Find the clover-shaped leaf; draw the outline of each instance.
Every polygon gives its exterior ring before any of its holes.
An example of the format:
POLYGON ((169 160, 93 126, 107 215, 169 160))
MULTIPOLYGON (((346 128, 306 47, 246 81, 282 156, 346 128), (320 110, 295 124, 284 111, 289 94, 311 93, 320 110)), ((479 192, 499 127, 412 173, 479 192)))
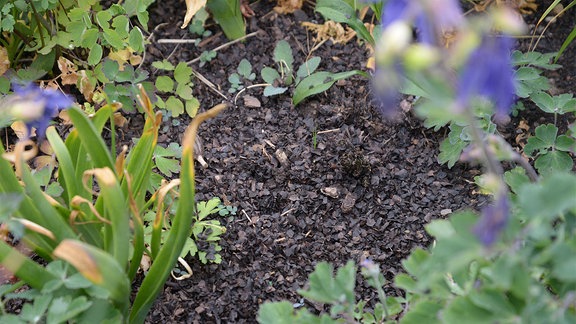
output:
POLYGON ((531 98, 538 106, 542 110, 546 112, 551 113, 563 114, 576 111, 576 100, 571 93, 561 94, 553 97, 548 94, 544 92, 540 92, 532 95, 531 98))

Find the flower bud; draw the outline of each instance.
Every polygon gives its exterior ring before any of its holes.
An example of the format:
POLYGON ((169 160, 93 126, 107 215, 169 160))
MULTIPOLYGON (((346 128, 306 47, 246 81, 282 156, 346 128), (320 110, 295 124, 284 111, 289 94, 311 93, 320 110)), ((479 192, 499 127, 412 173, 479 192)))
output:
POLYGON ((377 46, 376 58, 377 64, 389 65, 393 62, 395 57, 399 56, 409 45, 412 40, 412 28, 404 21, 400 20, 395 22, 394 22, 384 29, 381 37, 377 46))
POLYGON ((405 65, 407 69, 416 70, 421 70, 426 69, 432 66, 438 62, 441 58, 440 54, 437 48, 424 44, 413 44, 408 47, 404 54, 404 59, 405 65))

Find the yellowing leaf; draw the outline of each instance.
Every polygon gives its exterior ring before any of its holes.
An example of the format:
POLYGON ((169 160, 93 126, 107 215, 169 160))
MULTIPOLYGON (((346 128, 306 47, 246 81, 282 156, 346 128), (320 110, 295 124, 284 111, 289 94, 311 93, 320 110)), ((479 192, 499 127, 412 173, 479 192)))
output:
POLYGON ((192 19, 195 14, 202 8, 206 6, 206 4, 207 0, 186 0, 186 6, 187 8, 183 23, 181 27, 182 29, 186 28, 192 19))
POLYGON ((79 77, 77 71, 77 66, 72 62, 65 58, 66 57, 61 56, 57 62, 58 67, 62 73, 61 75, 62 85, 68 85, 70 84, 75 85, 77 82, 79 77))
POLYGON ((292 13, 297 10, 302 8, 303 2, 303 0, 279 0, 277 1, 277 5, 278 6, 274 7, 274 11, 280 14, 285 14, 292 13))
POLYGON ((356 32, 349 27, 344 28, 342 24, 332 21, 328 21, 321 25, 308 22, 303 22, 302 26, 316 33, 317 35, 314 40, 320 43, 330 40, 335 44, 340 43, 344 44, 346 43, 356 36, 356 32))
MULTIPOLYGON (((17 122, 12 123, 11 128, 19 139, 26 137, 27 133, 27 128, 24 122, 19 121, 15 121, 17 122)), ((31 133, 30 136, 35 136, 35 129, 33 128, 31 133)))
POLYGON ((0 76, 4 74, 9 68, 10 66, 10 62, 8 54, 8 52, 5 47, 0 46, 0 76))
POLYGON ((120 71, 124 71, 124 65, 128 63, 132 65, 138 65, 142 61, 142 57, 138 55, 134 54, 133 48, 128 47, 118 51, 113 51, 107 56, 111 59, 118 62, 120 71))
POLYGON ((79 73, 81 77, 80 80, 79 85, 79 89, 82 93, 83 94, 85 99, 89 102, 93 102, 93 98, 95 87, 95 85, 87 75, 85 70, 81 70, 79 73))
POLYGON ((56 248, 53 253, 55 257, 65 260, 71 264, 87 279, 96 284, 102 283, 103 279, 103 276, 97 264, 96 260, 81 242, 67 239, 61 242, 56 248))

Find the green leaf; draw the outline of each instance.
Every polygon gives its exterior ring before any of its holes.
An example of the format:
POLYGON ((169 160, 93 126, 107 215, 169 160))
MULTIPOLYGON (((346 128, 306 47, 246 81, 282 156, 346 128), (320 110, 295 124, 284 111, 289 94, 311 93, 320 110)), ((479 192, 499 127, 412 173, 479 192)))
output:
POLYGON ((564 113, 576 111, 576 99, 574 99, 572 94, 563 94, 552 97, 544 92, 541 92, 530 95, 530 99, 536 103, 540 109, 546 112, 551 113, 566 114, 564 113))
POLYGON ((519 203, 518 205, 528 217, 546 217, 550 218, 555 217, 559 214, 567 210, 576 208, 576 199, 573 198, 576 191, 576 175, 569 173, 556 173, 544 178, 541 182, 527 185, 520 188, 518 195, 519 203))
POLYGON ((309 277, 310 290, 299 290, 298 292, 304 297, 317 302, 328 303, 341 303, 348 302, 348 304, 355 304, 354 290, 355 282, 355 267, 354 262, 350 261, 343 267, 339 268, 335 277, 333 277, 333 269, 332 265, 326 262, 321 262, 316 265, 315 270, 309 277))
POLYGON ((282 87, 266 86, 264 89, 263 95, 267 97, 270 96, 272 96, 284 93, 289 88, 282 87))
POLYGON ((112 18, 112 15, 106 10, 102 10, 104 11, 98 11, 96 14, 96 21, 101 28, 104 29, 109 29, 109 22, 112 18))
MULTIPOLYGON (((573 42, 576 37, 576 26, 575 26, 565 40, 561 46, 557 54, 554 59, 554 63, 556 63, 559 58, 569 45, 573 42)), ((571 2, 571 4, 574 4, 574 2, 571 2)))
POLYGON ((196 98, 194 97, 189 100, 186 100, 186 106, 185 108, 188 115, 192 118, 194 118, 197 114, 200 104, 199 100, 196 98))
POLYGON ((526 174, 525 170, 521 167, 516 167, 513 169, 505 172, 504 177, 505 181, 510 187, 513 192, 517 193, 520 188, 525 185, 530 183, 530 180, 526 174))
POLYGON ((269 67, 265 67, 261 70, 261 74, 264 81, 269 84, 274 84, 275 80, 280 78, 280 74, 274 69, 269 67))
POLYGON ((441 323, 438 313, 442 310, 442 306, 437 303, 429 301, 421 301, 419 302, 411 303, 407 313, 400 319, 400 324, 419 324, 423 323, 432 324, 441 323))
POLYGON ((280 40, 276 45, 273 53, 274 61, 278 63, 282 63, 283 68, 288 68, 288 72, 287 70, 286 73, 291 73, 293 64, 293 58, 292 49, 289 44, 286 40, 280 40))
POLYGON ((252 71, 252 67, 251 63, 247 60, 246 59, 242 59, 240 62, 237 70, 239 75, 241 75, 246 78, 248 79, 252 71))
POLYGON ((321 57, 312 57, 303 64, 301 65, 300 66, 297 72, 297 76, 300 78, 304 78, 310 75, 315 72, 319 65, 321 61, 321 57))
POLYGON ((55 298, 52 302, 48 312, 47 321, 49 323, 63 323, 73 319, 78 315, 89 308, 92 304, 92 302, 88 301, 86 296, 80 296, 75 298, 71 300, 72 296, 65 296, 63 297, 55 298))
POLYGON ((185 62, 180 62, 176 67, 174 71, 174 78, 176 82, 181 83, 188 83, 191 81, 192 69, 192 68, 188 66, 185 62))
POLYGON ((442 312, 442 318, 447 323, 467 323, 471 324, 476 323, 488 323, 495 322, 501 319, 491 312, 476 306, 466 297, 456 297, 453 301, 446 306, 442 312))
POLYGON ((287 301, 282 302, 264 303, 259 309, 258 313, 257 318, 258 323, 263 324, 291 324, 295 323, 296 319, 294 313, 294 309, 291 303, 287 301))
POLYGON ((574 138, 564 135, 560 135, 556 140, 555 147, 556 145, 556 149, 563 151, 569 152, 574 150, 575 149, 576 141, 574 138))
POLYGON ((18 209, 23 199, 23 195, 18 193, 0 193, 0 201, 2 201, 2 204, 0 204, 0 222, 6 222, 18 209))
POLYGON ((219 198, 218 197, 214 197, 208 201, 201 201, 197 203, 197 209, 198 215, 197 217, 199 221, 202 220, 208 216, 208 215, 218 213, 223 207, 220 206, 221 202, 219 198))
POLYGON ((228 81, 234 86, 239 86, 241 84, 240 77, 237 73, 233 73, 228 77, 228 81))
POLYGON ((438 156, 438 161, 442 164, 447 163, 448 168, 452 168, 456 162, 460 159, 460 156, 463 150, 469 144, 463 141, 459 141, 455 143, 451 143, 449 139, 447 138, 441 142, 440 147, 440 152, 438 156))
POLYGON ((167 60, 165 59, 162 61, 154 61, 152 64, 153 67, 157 69, 172 71, 175 69, 174 65, 167 60))
POLYGON ((101 61, 103 53, 103 49, 101 45, 99 44, 94 44, 91 48, 89 53, 88 60, 88 64, 92 66, 96 65, 101 61))
POLYGON ((375 44, 374 39, 361 20, 357 16, 354 8, 344 1, 340 0, 318 0, 316 6, 315 11, 321 13, 325 19, 341 23, 347 23, 356 33, 362 39, 373 45, 375 44))
POLYGON ((553 53, 548 53, 530 52, 522 53, 521 51, 515 50, 512 55, 513 64, 519 66, 528 65, 551 70, 557 69, 561 67, 560 65, 556 64, 550 64, 551 60, 557 54, 553 53))
POLYGON ((553 172, 562 171, 567 172, 573 169, 573 159, 568 153, 560 151, 550 151, 545 154, 537 158, 535 162, 535 166, 539 173, 544 174, 549 174, 553 172))
POLYGON ((323 92, 329 89, 336 81, 350 77, 354 75, 363 75, 364 73, 358 70, 351 70, 353 71, 339 72, 341 73, 321 72, 316 72, 307 77, 300 82, 296 87, 294 91, 293 98, 294 105, 296 105, 309 96, 323 92))
POLYGON ((156 80, 155 85, 158 91, 165 92, 172 92, 174 89, 174 80, 168 76, 158 76, 156 80))
POLYGON ((184 105, 181 100, 180 100, 173 96, 170 96, 166 101, 166 105, 167 109, 171 111, 172 115, 172 117, 177 117, 184 112, 184 105))
POLYGON ((227 38, 233 40, 245 36, 245 29, 244 18, 240 10, 240 0, 211 0, 207 2, 207 6, 212 13, 214 18, 218 23, 224 32, 227 38))
POLYGON ((135 27, 130 30, 128 43, 129 41, 129 46, 136 52, 140 53, 144 51, 144 40, 142 32, 138 27, 135 27))
POLYGON ((128 17, 124 15, 120 15, 113 18, 112 26, 113 26, 115 31, 118 33, 119 37, 123 38, 124 39, 129 37, 129 21, 128 17))
POLYGON ((189 84, 183 83, 179 83, 177 87, 175 92, 178 96, 184 100, 191 100, 195 99, 192 88, 189 84))
POLYGON ((103 37, 110 45, 112 47, 117 50, 119 50, 124 48, 124 44, 123 39, 119 33, 112 29, 104 28, 103 29, 103 37))
POLYGON ((525 147, 524 146, 524 151, 526 155, 533 155, 533 152, 547 149, 553 147, 556 140, 556 136, 558 131, 558 128, 552 124, 547 124, 538 126, 535 131, 535 136, 529 138, 525 147))

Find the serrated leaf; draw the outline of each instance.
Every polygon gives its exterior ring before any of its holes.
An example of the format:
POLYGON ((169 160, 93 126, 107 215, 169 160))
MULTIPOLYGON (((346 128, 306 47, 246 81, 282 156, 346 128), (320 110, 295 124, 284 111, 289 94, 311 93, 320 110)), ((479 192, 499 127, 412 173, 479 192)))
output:
POLYGON ((525 185, 520 189, 518 194, 519 206, 527 216, 532 217, 538 216, 552 218, 556 217, 563 211, 576 208, 576 199, 573 198, 576 191, 576 175, 569 173, 554 173, 537 183, 533 183, 525 185))
POLYGON ((167 60, 165 59, 162 61, 154 61, 152 64, 153 67, 158 69, 172 71, 175 69, 174 65, 167 60))
POLYGON ((237 73, 233 73, 228 77, 228 81, 233 85, 239 85, 241 84, 240 77, 237 73))
POLYGON ((191 81, 192 69, 192 68, 188 66, 185 62, 180 62, 176 67, 174 71, 174 78, 176 82, 181 83, 188 83, 191 81))
POLYGON ((179 83, 177 87, 175 92, 178 96, 184 100, 190 100, 194 99, 192 87, 188 84, 184 83, 179 83))
POLYGON ((259 309, 257 317, 257 321, 261 324, 294 324, 296 319, 294 313, 294 309, 291 303, 287 301, 281 301, 283 302, 264 303, 259 309))
POLYGON ((286 40, 280 40, 276 45, 273 54, 274 61, 278 63, 282 62, 283 66, 288 68, 290 70, 286 72, 289 73, 292 71, 293 62, 293 58, 292 49, 289 44, 286 40))
POLYGON ((202 220, 211 214, 217 213, 224 207, 220 207, 221 202, 219 198, 218 197, 214 197, 208 201, 201 201, 197 203, 198 219, 198 220, 202 220))
POLYGON ((264 81, 269 84, 274 84, 275 80, 280 78, 280 74, 274 69, 269 67, 264 67, 261 71, 261 75, 264 81))
POLYGON ((463 150, 468 144, 467 142, 461 141, 454 143, 450 143, 449 139, 444 139, 440 145, 440 152, 438 156, 438 161, 442 164, 447 163, 448 168, 452 168, 457 161, 458 161, 463 150))
POLYGON ((263 95, 267 97, 281 94, 287 91, 288 88, 282 87, 266 86, 264 89, 263 95))
POLYGON ((180 164, 178 160, 166 158, 164 157, 155 157, 156 166, 160 172, 169 178, 173 177, 173 173, 179 173, 180 171, 180 164))
POLYGON ((185 108, 188 115, 192 118, 194 118, 197 114, 200 104, 199 100, 196 98, 194 97, 186 101, 186 108, 185 108))
POLYGON ((539 92, 531 95, 530 98, 538 107, 544 111, 549 112, 554 112, 554 102, 551 96, 548 94, 544 92, 539 92))
POLYGON ((561 135, 557 137, 555 145, 558 150, 564 151, 568 152, 574 150, 576 145, 576 140, 573 138, 566 135, 561 135))
POLYGON ((516 167, 513 169, 505 172, 504 177, 505 181, 510 187, 513 192, 517 193, 520 188, 524 185, 530 183, 530 180, 526 174, 525 170, 521 167, 516 167))
POLYGON ((172 92, 174 89, 174 82, 171 77, 165 76, 158 76, 156 80, 155 85, 158 91, 165 92, 172 92))
POLYGON ((165 105, 166 103, 166 109, 167 109, 172 113, 172 117, 177 117, 184 112, 184 105, 181 100, 180 100, 173 96, 171 96, 166 100, 165 105))
POLYGON ((566 172, 572 170, 573 166, 573 159, 568 153, 560 151, 550 151, 545 154, 541 155, 535 162, 535 166, 539 173, 544 174, 548 174, 559 171, 566 172))

